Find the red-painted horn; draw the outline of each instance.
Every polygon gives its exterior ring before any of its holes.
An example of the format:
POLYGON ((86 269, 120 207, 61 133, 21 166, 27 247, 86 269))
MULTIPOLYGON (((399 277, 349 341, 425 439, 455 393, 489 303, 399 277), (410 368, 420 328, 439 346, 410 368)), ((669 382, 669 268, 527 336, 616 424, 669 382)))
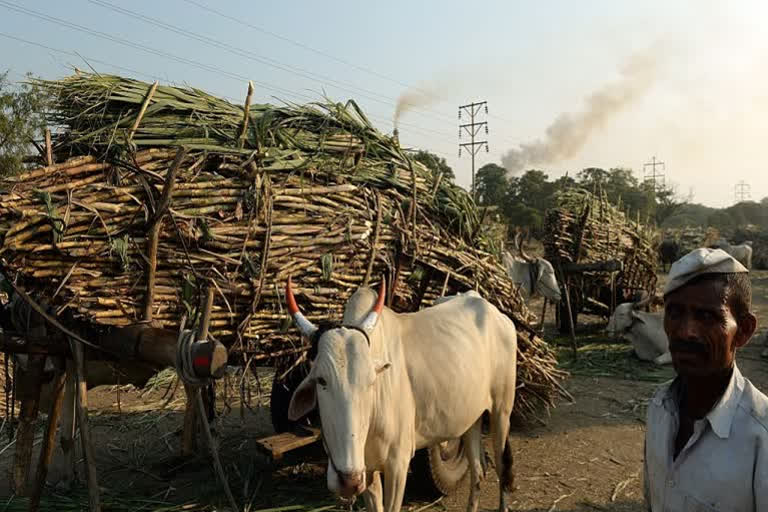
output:
POLYGON ((292 286, 291 277, 289 276, 286 286, 286 291, 285 291, 287 307, 295 323, 299 329, 305 336, 310 337, 319 329, 303 315, 299 309, 292 291, 292 286))
POLYGON ((380 315, 383 310, 386 296, 386 281, 385 277, 383 277, 380 285, 379 290, 377 301, 374 306, 373 311, 380 315))

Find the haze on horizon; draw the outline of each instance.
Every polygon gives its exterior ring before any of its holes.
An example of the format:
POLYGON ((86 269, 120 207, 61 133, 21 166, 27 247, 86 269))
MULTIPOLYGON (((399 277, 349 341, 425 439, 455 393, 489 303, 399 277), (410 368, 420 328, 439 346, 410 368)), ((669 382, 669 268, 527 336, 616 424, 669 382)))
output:
POLYGON ((65 77, 74 65, 87 70, 83 57, 98 71, 193 85, 240 103, 250 78, 256 82, 256 101, 307 101, 327 96, 338 101, 355 98, 382 132, 392 132, 398 98, 408 98, 412 107, 399 109, 399 137, 404 146, 430 150, 446 158, 463 187, 471 182, 467 153, 458 159, 458 105, 486 99, 489 109, 489 153, 481 152, 476 164, 511 162, 510 156, 533 158, 512 172, 538 167, 553 177, 591 167, 629 167, 642 179, 642 165, 654 156, 666 163, 666 178, 685 195, 692 190, 695 202, 717 207, 732 205, 737 181, 748 182, 754 201, 768 196, 768 173, 764 171, 763 134, 768 133, 768 72, 764 71, 768 50, 768 32, 760 28, 768 13, 768 4, 757 1, 651 1, 638 5, 606 1, 489 2, 472 4, 431 0, 414 4, 400 0, 382 5, 345 1, 316 4, 260 6, 247 1, 171 0, 162 3, 139 0, 124 5, 112 0, 43 1, 28 5, 17 0, 1 0, 0 5, 0 70, 11 69, 14 80, 28 71, 47 78, 65 77), (93 34, 92 30, 140 44, 145 50, 93 34), (641 55, 643 66, 632 66, 641 55))

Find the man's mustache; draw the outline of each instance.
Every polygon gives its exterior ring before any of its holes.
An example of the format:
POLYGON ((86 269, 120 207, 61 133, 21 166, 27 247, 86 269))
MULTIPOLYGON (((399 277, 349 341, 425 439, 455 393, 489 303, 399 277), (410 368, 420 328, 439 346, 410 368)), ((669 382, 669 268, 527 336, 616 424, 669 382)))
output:
POLYGON ((705 354, 709 352, 708 345, 702 342, 697 341, 677 340, 670 340, 670 351, 677 352, 688 352, 701 354, 705 354))

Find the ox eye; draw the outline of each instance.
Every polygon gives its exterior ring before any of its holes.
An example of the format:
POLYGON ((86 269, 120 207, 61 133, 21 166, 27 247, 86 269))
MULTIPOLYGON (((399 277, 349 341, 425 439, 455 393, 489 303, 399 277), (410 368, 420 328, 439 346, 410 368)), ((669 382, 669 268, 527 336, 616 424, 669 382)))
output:
POLYGON ((323 377, 319 377, 317 380, 320 385, 324 387, 328 386, 326 381, 323 377))

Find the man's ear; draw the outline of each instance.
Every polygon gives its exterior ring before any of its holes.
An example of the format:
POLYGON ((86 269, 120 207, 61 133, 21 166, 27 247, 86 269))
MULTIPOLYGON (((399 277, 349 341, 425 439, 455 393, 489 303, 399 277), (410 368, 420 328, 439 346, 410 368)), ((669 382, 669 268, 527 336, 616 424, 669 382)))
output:
POLYGON ((375 370, 377 376, 386 370, 387 370, 391 367, 391 363, 378 360, 374 360, 374 364, 375 370))
POLYGON ((734 348, 740 348, 747 345, 757 328, 757 319, 755 315, 750 312, 748 312, 737 321, 737 330, 734 339, 734 348))
POLYGON ((288 411, 288 419, 291 421, 296 421, 303 417, 315 409, 317 405, 316 383, 311 371, 310 374, 305 378, 294 392, 291 398, 288 411))

